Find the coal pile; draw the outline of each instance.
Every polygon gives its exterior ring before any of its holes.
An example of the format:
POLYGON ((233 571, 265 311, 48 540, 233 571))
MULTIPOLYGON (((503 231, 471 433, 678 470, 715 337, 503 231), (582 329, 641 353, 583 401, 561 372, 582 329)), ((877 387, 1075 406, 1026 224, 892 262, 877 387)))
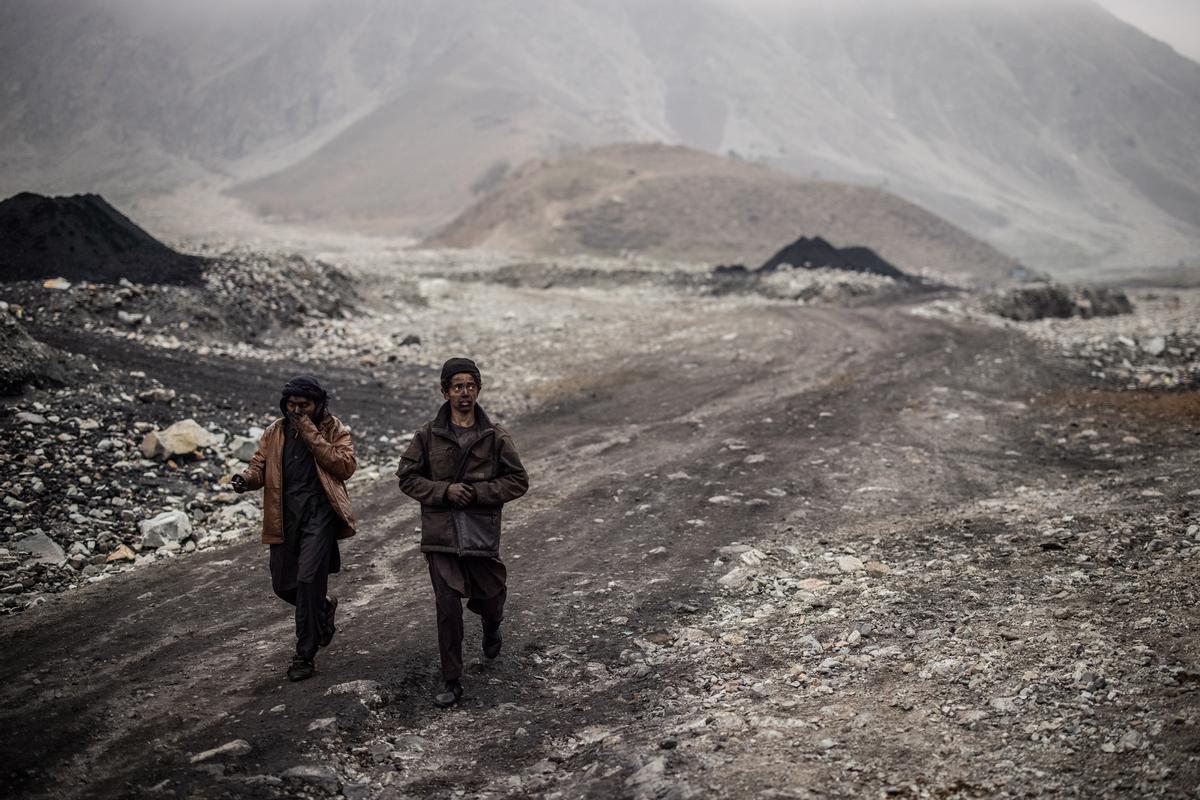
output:
POLYGON ((204 259, 178 253, 157 240, 114 208, 99 195, 89 194, 66 197, 48 197, 31 193, 22 193, 0 202, 0 281, 7 282, 60 278, 75 281, 115 284, 123 278, 134 283, 192 285, 200 283, 204 259))
POLYGON ((984 300, 984 306, 987 311, 1012 320, 1027 321, 1048 318, 1062 318, 1077 317, 1086 318, 1112 316, 1130 313, 1134 308, 1125 293, 1117 289, 1090 287, 1073 287, 1057 284, 1039 284, 1019 287, 991 294, 984 300))
POLYGON ((858 272, 900 279, 905 278, 906 274, 866 247, 837 248, 819 236, 810 238, 802 237, 783 248, 759 267, 758 272, 765 273, 775 271, 785 264, 795 268, 815 269, 824 268, 858 272))

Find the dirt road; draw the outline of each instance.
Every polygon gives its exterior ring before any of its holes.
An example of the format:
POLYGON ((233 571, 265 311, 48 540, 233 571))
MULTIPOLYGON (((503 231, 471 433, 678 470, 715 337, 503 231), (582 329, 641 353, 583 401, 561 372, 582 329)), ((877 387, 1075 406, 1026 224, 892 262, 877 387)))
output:
MULTIPOLYGON (((1015 332, 920 318, 901 305, 852 310, 754 302, 615 308, 590 295, 542 293, 538 302, 590 304, 590 317, 524 350, 529 359, 554 357, 554 378, 532 386, 528 412, 508 421, 531 473, 532 491, 506 510, 505 555, 512 579, 503 653, 496 662, 469 667, 464 704, 444 712, 429 703, 437 682, 431 593, 415 535, 416 510, 387 479, 352 486, 362 532, 344 546, 338 633, 310 681, 292 685, 283 677, 291 647, 290 611, 272 598, 263 547, 251 542, 121 575, 0 623, 0 785, 8 797, 535 797, 1192 796, 1200 782, 1197 687, 1195 451, 1200 425, 1192 399, 1173 409, 1108 407, 1073 373, 1015 332), (251 751, 192 762, 193 755, 239 738, 251 751)), ((459 306, 486 303, 490 292, 536 292, 492 287, 455 295, 459 306)), ((479 648, 478 630, 468 625, 468 654, 479 648)), ((521 358, 514 331, 504 358, 521 358)))

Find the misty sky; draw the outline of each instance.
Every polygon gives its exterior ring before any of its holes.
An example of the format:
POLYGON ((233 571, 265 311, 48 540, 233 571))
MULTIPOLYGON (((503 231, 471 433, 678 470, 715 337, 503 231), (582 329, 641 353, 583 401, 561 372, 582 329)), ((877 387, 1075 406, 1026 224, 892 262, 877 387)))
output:
POLYGON ((1200 0, 1097 0, 1101 5, 1120 18, 1138 27, 1150 35, 1169 44, 1178 52, 1200 63, 1200 0))

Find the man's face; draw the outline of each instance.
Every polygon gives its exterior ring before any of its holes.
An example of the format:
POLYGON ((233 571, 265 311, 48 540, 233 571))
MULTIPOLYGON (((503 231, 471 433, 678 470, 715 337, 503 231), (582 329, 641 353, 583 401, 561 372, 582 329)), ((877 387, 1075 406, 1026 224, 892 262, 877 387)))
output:
POLYGON ((469 413, 474 409, 480 388, 471 373, 457 373, 450 380, 448 390, 443 393, 444 398, 450 402, 452 409, 461 413, 469 413))
POLYGON ((305 416, 312 420, 317 409, 317 405, 315 401, 310 398, 297 396, 288 396, 286 403, 286 408, 289 416, 305 416))

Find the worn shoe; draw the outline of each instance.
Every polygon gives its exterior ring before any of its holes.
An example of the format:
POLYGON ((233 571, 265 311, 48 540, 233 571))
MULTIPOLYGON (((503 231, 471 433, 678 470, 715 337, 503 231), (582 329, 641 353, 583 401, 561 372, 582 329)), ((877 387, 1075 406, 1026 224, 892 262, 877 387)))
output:
POLYGON ((313 676, 315 670, 314 663, 311 659, 306 659, 296 655, 292 660, 287 673, 288 679, 293 682, 307 679, 313 676))
POLYGON ((484 656, 489 659, 494 659, 499 655, 502 645, 502 638, 499 623, 493 627, 485 626, 483 630, 483 639, 482 644, 484 656))
POLYGON ((457 704, 463 693, 463 689, 459 681, 455 680, 446 682, 444 690, 435 695, 434 702, 437 706, 445 708, 457 704))
POLYGON ((327 610, 323 622, 319 643, 320 647, 325 647, 330 644, 336 632, 335 619, 335 614, 338 603, 337 597, 331 597, 327 599, 327 610))

